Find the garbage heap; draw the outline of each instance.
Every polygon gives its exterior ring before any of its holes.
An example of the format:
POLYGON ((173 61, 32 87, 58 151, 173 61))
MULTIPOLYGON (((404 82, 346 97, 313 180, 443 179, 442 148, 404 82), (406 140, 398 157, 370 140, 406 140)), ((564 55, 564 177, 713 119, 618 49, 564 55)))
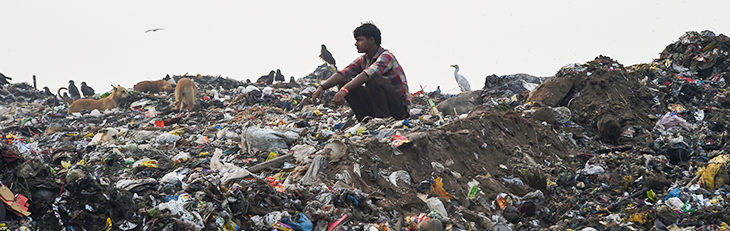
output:
MULTIPOLYGON (((512 108, 535 123, 540 123, 549 128, 573 151, 547 179, 553 184, 547 192, 552 198, 537 204, 535 218, 525 220, 525 214, 512 222, 516 227, 541 228, 544 221, 552 228, 565 229, 714 230, 725 230, 730 219, 726 204, 728 192, 728 155, 726 142, 728 109, 726 100, 728 63, 727 47, 730 43, 728 37, 706 31, 701 33, 687 32, 678 42, 668 45, 661 57, 650 63, 626 67, 604 55, 583 64, 570 64, 560 69, 556 75, 532 91, 519 96, 527 99, 525 103, 512 108)), ((518 208, 526 206, 524 202, 518 201, 511 204, 518 208)), ((503 214, 511 210, 509 205, 504 207, 503 214)))
POLYGON ((262 85, 216 76, 171 76, 170 83, 186 77, 194 80, 199 90, 197 107, 190 111, 172 111, 173 95, 132 92, 115 110, 66 114, 67 106, 24 83, 4 86, 4 92, 23 92, 23 100, 14 100, 0 109, 1 154, 0 229, 85 230, 417 230, 471 230, 726 230, 729 221, 727 152, 725 143, 728 105, 726 101, 727 36, 688 32, 699 36, 667 46, 662 57, 650 63, 626 67, 604 55, 585 63, 567 65, 547 80, 526 75, 488 76, 484 89, 448 97, 435 92, 414 92, 410 120, 374 119, 356 122, 349 107, 330 104, 334 92, 326 92, 323 104, 313 104, 308 100, 322 76, 335 68, 324 64, 309 75, 293 81, 262 85), (689 64, 683 63, 689 55, 703 55, 709 40, 714 64, 706 68, 693 56, 689 64))
POLYGON ((521 74, 506 75, 500 76, 494 75, 490 75, 485 78, 485 85, 482 89, 481 96, 484 103, 488 105, 497 105, 504 102, 507 98, 512 102, 521 102, 526 100, 516 98, 526 91, 529 92, 534 90, 538 86, 550 78, 551 77, 538 77, 520 73, 521 74))

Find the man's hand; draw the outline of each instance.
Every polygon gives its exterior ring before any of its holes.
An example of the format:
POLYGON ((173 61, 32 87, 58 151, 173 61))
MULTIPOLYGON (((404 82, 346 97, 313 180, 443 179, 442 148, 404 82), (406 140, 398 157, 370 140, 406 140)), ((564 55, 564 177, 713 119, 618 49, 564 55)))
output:
POLYGON ((336 86, 341 83, 345 80, 341 73, 337 72, 331 76, 325 81, 321 83, 317 89, 312 95, 312 103, 316 104, 317 102, 323 94, 326 89, 324 86, 331 86, 327 88, 330 88, 336 86))
POLYGON ((314 91, 316 92, 313 92, 311 100, 313 104, 316 104, 319 99, 323 94, 324 92, 324 88, 321 86, 320 86, 314 91))
POLYGON ((335 96, 334 95, 333 103, 337 104, 335 105, 340 105, 344 104, 345 98, 344 98, 347 93, 346 91, 340 90, 340 92, 339 90, 335 96))

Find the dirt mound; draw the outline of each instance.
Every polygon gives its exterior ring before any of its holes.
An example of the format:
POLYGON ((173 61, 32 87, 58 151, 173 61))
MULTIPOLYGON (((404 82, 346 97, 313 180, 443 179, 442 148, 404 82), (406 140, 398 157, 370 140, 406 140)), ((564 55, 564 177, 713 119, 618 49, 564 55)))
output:
POLYGON ((652 100, 653 96, 648 87, 639 81, 644 77, 635 72, 629 72, 619 63, 605 56, 599 56, 594 60, 576 68, 563 68, 552 78, 532 91, 527 100, 533 102, 541 102, 552 107, 566 107, 570 109, 572 121, 583 127, 591 134, 598 135, 602 141, 612 144, 620 144, 619 139, 622 132, 630 127, 637 129, 651 129, 655 122, 648 116, 657 112, 652 100))
POLYGON ((542 172, 556 172, 553 168, 544 166, 556 166, 572 152, 562 143, 557 135, 543 126, 534 124, 513 112, 502 113, 490 108, 481 107, 473 111, 468 118, 455 121, 438 129, 419 130, 406 132, 411 142, 398 148, 402 154, 397 154, 390 145, 370 138, 360 143, 351 143, 352 157, 330 162, 323 178, 327 184, 336 184, 339 174, 346 172, 353 172, 353 166, 359 166, 355 173, 360 177, 349 186, 359 188, 378 197, 380 205, 387 211, 393 209, 404 212, 406 216, 417 214, 427 209, 425 202, 419 199, 419 194, 424 195, 432 194, 430 188, 435 178, 440 177, 443 183, 443 188, 455 198, 447 203, 447 210, 452 211, 461 206, 477 209, 486 209, 481 206, 476 206, 467 199, 470 188, 467 183, 471 181, 479 181, 479 188, 484 194, 481 198, 483 204, 487 204, 500 193, 510 193, 523 196, 534 188, 545 188, 545 178, 541 183, 533 181, 521 173, 526 169, 542 172), (388 174, 401 170, 407 172, 410 177, 410 182, 403 183, 398 181, 397 186, 390 182, 388 174))

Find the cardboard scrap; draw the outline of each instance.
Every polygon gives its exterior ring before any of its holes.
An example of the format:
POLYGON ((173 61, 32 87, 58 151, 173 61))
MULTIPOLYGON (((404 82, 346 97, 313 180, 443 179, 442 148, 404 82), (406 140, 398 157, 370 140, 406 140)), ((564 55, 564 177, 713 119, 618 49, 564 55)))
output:
POLYGON ((20 194, 14 194, 9 188, 4 185, 0 186, 0 198, 5 204, 9 206, 9 210, 19 216, 29 216, 31 213, 27 211, 29 206, 28 199, 24 196, 20 194))

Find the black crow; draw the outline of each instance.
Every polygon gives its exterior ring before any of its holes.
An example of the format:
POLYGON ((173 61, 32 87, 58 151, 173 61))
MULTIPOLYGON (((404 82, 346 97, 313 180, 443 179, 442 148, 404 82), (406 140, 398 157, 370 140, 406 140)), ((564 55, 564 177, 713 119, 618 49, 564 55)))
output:
POLYGON ((47 96, 54 96, 54 95, 49 89, 46 85, 43 89, 44 89, 44 90, 43 94, 47 96))
POLYGON ((80 99, 81 97, 80 93, 73 80, 69 80, 69 85, 68 89, 69 93, 73 100, 80 99))
POLYGON ((89 87, 86 83, 87 82, 82 82, 81 85, 81 92, 82 92, 84 97, 87 98, 93 96, 94 96, 95 92, 93 88, 89 87))
POLYGON ((0 73, 0 85, 10 84, 11 83, 7 80, 12 80, 12 78, 10 77, 5 76, 4 74, 0 73))
POLYGON ((330 52, 329 52, 324 44, 322 44, 321 47, 321 53, 319 57, 326 62, 336 67, 336 62, 334 58, 330 52))
POLYGON ((263 84, 270 85, 273 83, 275 75, 275 71, 273 70, 272 69, 268 75, 266 75, 262 76, 256 80, 256 84, 263 84))
POLYGON ((282 82, 285 81, 285 76, 282 75, 280 69, 277 69, 276 72, 274 80, 278 82, 282 82))

